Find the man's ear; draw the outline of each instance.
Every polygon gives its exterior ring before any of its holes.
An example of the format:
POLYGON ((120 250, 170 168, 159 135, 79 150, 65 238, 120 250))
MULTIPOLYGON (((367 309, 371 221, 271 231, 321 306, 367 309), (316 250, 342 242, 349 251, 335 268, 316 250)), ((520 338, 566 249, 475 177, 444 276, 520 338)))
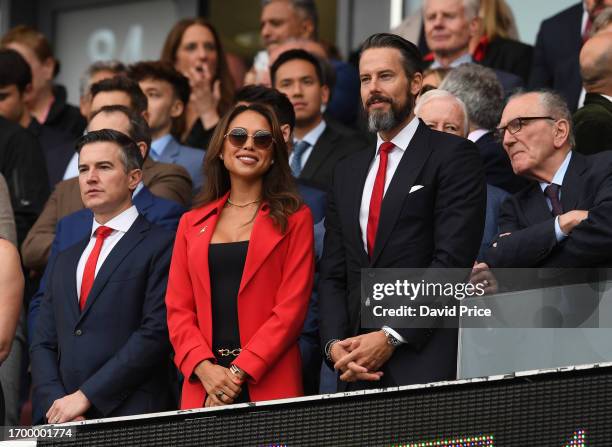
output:
POLYGON ((321 88, 321 97, 322 105, 326 105, 329 103, 330 97, 330 90, 328 86, 327 85, 323 85, 321 88))
POLYGON ((128 185, 129 189, 133 192, 136 188, 142 179, 142 170, 140 169, 132 169, 128 174, 128 185))
POLYGON ((475 17, 469 20, 468 24, 468 28, 470 32, 470 37, 472 38, 479 35, 481 31, 481 27, 482 19, 478 16, 475 17))
POLYGON ((289 125, 290 124, 282 124, 280 127, 282 132, 285 143, 289 143, 290 142, 291 134, 291 129, 289 125))
POLYGON ((145 158, 148 151, 148 149, 147 145, 144 141, 140 141, 136 143, 140 151, 143 158, 145 158))
POLYGON ((560 148, 564 147, 569 138, 570 130, 570 123, 564 119, 559 119, 555 124, 554 134, 553 139, 553 143, 556 148, 560 148))
POLYGON ((170 117, 174 119, 179 117, 183 114, 184 108, 184 102, 179 99, 175 99, 171 107, 170 112, 170 117))
POLYGON ((302 19, 299 26, 300 30, 300 37, 308 39, 313 37, 314 33, 314 28, 315 30, 314 23, 309 19, 302 19))
POLYGON ((423 77, 422 73, 418 72, 414 74, 410 80, 410 90, 412 94, 412 95, 416 97, 420 92, 422 87, 423 81, 423 77))

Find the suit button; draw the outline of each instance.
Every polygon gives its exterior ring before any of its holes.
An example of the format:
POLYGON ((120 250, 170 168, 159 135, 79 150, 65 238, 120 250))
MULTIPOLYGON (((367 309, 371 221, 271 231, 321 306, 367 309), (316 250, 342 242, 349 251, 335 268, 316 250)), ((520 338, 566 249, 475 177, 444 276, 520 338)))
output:
POLYGON ((82 335, 82 331, 81 329, 77 329, 75 332, 76 337, 77 336, 81 336, 82 335))

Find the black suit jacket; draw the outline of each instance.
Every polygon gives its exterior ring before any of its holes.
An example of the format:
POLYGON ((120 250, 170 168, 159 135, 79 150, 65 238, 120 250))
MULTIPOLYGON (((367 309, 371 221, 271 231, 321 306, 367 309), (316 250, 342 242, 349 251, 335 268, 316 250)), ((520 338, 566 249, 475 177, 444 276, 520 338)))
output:
MULTIPOLYGON (((372 261, 365 252, 359 221, 359 215, 363 188, 375 151, 371 148, 349 156, 338 164, 329 196, 324 251, 320 266, 320 330, 322 347, 331 339, 343 339, 365 331, 360 327, 360 291, 361 269, 371 267, 378 268, 471 267, 477 255, 483 233, 486 203, 486 192, 483 169, 477 149, 473 143, 461 138, 429 129, 424 123, 420 122, 417 131, 405 152, 384 197, 372 261), (416 185, 424 186, 410 194, 411 188, 416 185)), ((457 330, 396 329, 409 342, 398 348, 384 367, 387 385, 416 383, 455 378, 456 368, 457 330)))
POLYGON ((298 178, 308 180, 317 186, 326 190, 331 186, 334 169, 337 163, 346 156, 365 148, 366 143, 358 138, 354 133, 350 132, 331 121, 326 121, 326 125, 325 129, 317 141, 298 178))
POLYGON ((46 412, 55 400, 80 389, 93 404, 86 414, 86 418, 120 416, 169 410, 174 407, 171 377, 170 349, 164 300, 173 240, 173 234, 151 224, 140 215, 127 232, 113 248, 97 274, 83 311, 79 310, 76 285, 76 273, 78 262, 89 240, 85 239, 58 254, 50 265, 47 287, 42 301, 31 348, 34 396, 46 412))
POLYGON ((495 69, 501 70, 518 76, 527 84, 531 70, 533 47, 515 40, 497 37, 490 42, 487 47, 484 58, 479 62, 483 65, 495 69))
POLYGON ((573 152, 561 189, 561 201, 564 212, 575 210, 588 210, 589 214, 588 218, 574 228, 564 241, 557 242, 554 227, 554 218, 548 206, 539 184, 534 182, 522 191, 509 198, 502 204, 499 220, 500 234, 511 233, 507 236, 497 238, 496 247, 490 247, 485 260, 492 267, 590 267, 608 265, 612 262, 612 152, 603 152, 589 157, 573 152))
POLYGON ((480 152, 484 166, 487 183, 498 187, 508 192, 513 193, 518 192, 530 183, 523 178, 514 174, 510 161, 501 143, 496 138, 492 132, 488 132, 482 136, 475 142, 480 152))
POLYGON ((583 6, 581 2, 564 10, 552 17, 543 21, 538 32, 534 53, 532 69, 529 84, 529 88, 551 88, 561 93, 566 100, 571 110, 576 110, 582 87, 579 62, 579 55, 582 45, 581 25, 582 25, 583 6))
POLYGON ((37 139, 29 132, 17 124, 0 117, 0 172, 5 178, 8 186, 15 218, 19 247, 30 229, 40 214, 50 193, 49 184, 44 155, 37 139))
POLYGON ((75 152, 75 140, 72 135, 61 131, 55 128, 40 124, 34 117, 27 129, 36 136, 44 152, 50 187, 53 188, 56 184, 62 180, 67 166, 75 152))
POLYGON ((576 142, 576 151, 586 155, 592 154, 607 150, 612 150, 612 102, 598 93, 586 93, 584 106, 575 113, 573 117, 576 142))

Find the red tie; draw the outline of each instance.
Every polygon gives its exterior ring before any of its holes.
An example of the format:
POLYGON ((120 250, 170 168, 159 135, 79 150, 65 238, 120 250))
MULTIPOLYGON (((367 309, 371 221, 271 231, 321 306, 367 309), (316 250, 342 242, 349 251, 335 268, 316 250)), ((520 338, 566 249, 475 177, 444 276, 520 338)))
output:
POLYGON ((384 142, 380 147, 379 152, 380 158, 379 165, 371 197, 367 227, 367 241, 368 253, 371 259, 372 258, 374 245, 379 221, 381 208, 384 192, 385 181, 388 159, 388 154, 394 149, 395 145, 390 142, 384 142))
POLYGON ((113 232, 112 228, 101 226, 95 230, 96 241, 93 249, 89 256, 85 265, 81 286, 80 297, 79 303, 81 311, 84 309, 89 294, 93 285, 96 267, 100 252, 105 239, 113 232))

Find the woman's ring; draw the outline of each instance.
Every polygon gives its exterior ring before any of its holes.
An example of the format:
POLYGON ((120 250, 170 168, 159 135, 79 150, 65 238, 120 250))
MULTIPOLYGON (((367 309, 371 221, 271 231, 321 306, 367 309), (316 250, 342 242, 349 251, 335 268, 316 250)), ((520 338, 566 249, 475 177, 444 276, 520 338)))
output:
POLYGON ((222 399, 223 395, 224 397, 224 393, 223 391, 219 391, 216 393, 216 397, 219 399, 222 399))

